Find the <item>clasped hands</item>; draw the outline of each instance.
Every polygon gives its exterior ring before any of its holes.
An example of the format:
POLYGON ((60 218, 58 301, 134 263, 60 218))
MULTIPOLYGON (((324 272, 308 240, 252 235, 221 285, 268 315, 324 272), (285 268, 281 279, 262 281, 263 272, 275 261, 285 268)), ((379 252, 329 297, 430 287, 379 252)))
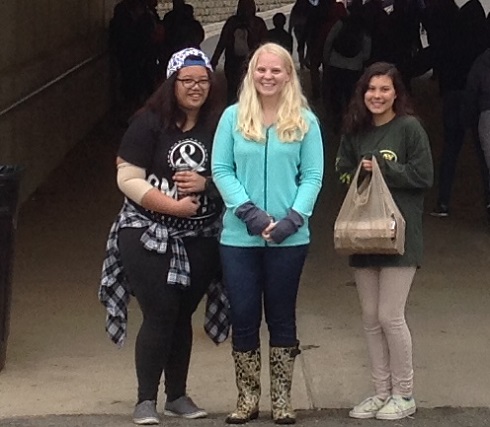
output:
POLYGON ((271 233, 278 223, 278 221, 274 221, 274 220, 271 216, 271 221, 269 225, 262 231, 261 236, 264 240, 270 243, 274 242, 274 241, 271 236, 271 233))
POLYGON ((255 236, 261 236, 266 242, 279 244, 283 242, 285 239, 293 234, 303 225, 304 221, 302 217, 295 211, 291 209, 288 215, 279 221, 275 221, 268 213, 254 205, 252 202, 246 202, 237 209, 235 215, 244 222, 250 235, 255 236))

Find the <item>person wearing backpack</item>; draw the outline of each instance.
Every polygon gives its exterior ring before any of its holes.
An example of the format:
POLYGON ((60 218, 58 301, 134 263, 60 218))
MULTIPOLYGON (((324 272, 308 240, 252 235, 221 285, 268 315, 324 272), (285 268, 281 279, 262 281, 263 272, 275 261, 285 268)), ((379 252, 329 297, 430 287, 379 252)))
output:
POLYGON ((365 62, 369 59, 371 50, 371 39, 365 30, 360 9, 354 6, 350 11, 349 15, 340 20, 335 24, 327 37, 324 48, 323 61, 323 85, 329 84, 330 90, 330 99, 331 107, 334 119, 334 129, 337 130, 340 124, 342 112, 347 106, 352 95, 353 89, 363 70, 365 62))
POLYGON ((223 51, 225 55, 224 71, 227 82, 227 101, 229 105, 236 101, 238 91, 249 57, 258 46, 267 40, 268 36, 268 31, 264 20, 256 15, 256 5, 254 0, 239 0, 237 7, 236 14, 227 19, 223 27, 211 61, 211 64, 215 70, 223 51))

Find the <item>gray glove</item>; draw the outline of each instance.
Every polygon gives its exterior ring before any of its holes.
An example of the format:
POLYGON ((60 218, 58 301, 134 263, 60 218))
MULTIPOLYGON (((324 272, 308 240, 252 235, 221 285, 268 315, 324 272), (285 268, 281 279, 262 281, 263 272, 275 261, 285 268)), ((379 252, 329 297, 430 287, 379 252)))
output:
POLYGON ((271 222, 273 220, 271 216, 261 209, 257 207, 251 202, 247 202, 240 206, 236 210, 235 215, 245 223, 247 227, 248 233, 251 235, 260 235, 263 231, 271 222))
POLYGON ((295 211, 291 209, 289 214, 284 218, 279 221, 273 229, 270 234, 271 239, 277 244, 281 243, 288 237, 297 232, 298 229, 304 224, 304 220, 300 214, 295 211))

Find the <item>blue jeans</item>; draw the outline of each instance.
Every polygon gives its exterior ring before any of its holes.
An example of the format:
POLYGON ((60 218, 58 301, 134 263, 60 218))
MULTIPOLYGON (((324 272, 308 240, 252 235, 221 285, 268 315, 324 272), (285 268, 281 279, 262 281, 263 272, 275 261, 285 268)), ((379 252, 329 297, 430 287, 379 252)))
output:
POLYGON ((295 308, 300 277, 308 250, 308 245, 285 247, 236 247, 220 245, 224 282, 230 302, 230 310, 232 329, 232 342, 234 350, 244 352, 260 348, 260 338, 259 331, 262 319, 262 298, 264 302, 264 310, 270 336, 269 341, 270 346, 277 347, 292 347, 297 345, 295 308))

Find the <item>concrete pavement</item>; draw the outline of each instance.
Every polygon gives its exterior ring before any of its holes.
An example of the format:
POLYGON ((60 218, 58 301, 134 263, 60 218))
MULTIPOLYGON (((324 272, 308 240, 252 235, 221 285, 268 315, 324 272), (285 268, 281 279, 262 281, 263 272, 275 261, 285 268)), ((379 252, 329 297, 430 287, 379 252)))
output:
MULTIPOLYGON (((395 427, 481 427, 488 426, 490 422, 490 410, 486 408, 440 408, 432 410, 426 409, 419 410, 415 416, 402 420, 391 422, 384 422, 376 420, 355 420, 349 418, 346 410, 298 411, 297 427, 352 427, 356 426, 371 427, 378 427, 382 425, 389 425, 395 427)), ((55 416, 8 419, 0 420, 0 425, 6 427, 127 427, 134 426, 127 416, 121 415, 76 415, 55 416)), ((189 421, 184 419, 166 418, 163 425, 167 427, 186 427, 191 425, 195 427, 213 427, 224 426, 223 415, 213 415, 206 419, 189 421)), ((268 414, 261 413, 259 419, 249 424, 255 426, 269 426, 276 425, 271 422, 268 414)))

